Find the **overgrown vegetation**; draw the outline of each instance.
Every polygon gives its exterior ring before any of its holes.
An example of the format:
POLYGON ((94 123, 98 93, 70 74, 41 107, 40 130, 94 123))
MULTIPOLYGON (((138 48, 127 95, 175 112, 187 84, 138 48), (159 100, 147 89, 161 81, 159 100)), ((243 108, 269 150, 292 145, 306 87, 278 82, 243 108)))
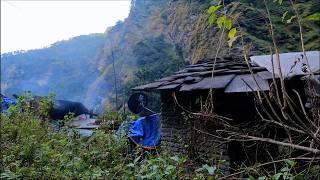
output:
MULTIPOLYGON (((226 162, 215 157, 207 159, 203 165, 198 164, 190 158, 168 154, 160 151, 150 152, 140 149, 133 154, 128 149, 128 142, 125 136, 116 136, 114 133, 114 124, 122 122, 129 119, 134 119, 130 113, 109 112, 100 117, 105 126, 94 132, 92 136, 83 138, 79 134, 70 124, 73 118, 72 114, 66 115, 64 121, 64 125, 58 132, 49 122, 47 118, 47 111, 54 97, 43 98, 30 101, 32 96, 29 94, 19 97, 17 106, 10 106, 9 110, 5 114, 1 114, 1 173, 0 178, 5 179, 95 179, 99 178, 116 179, 216 179, 225 177, 225 172, 220 170, 220 165, 226 162), (115 121, 115 123, 107 124, 111 121, 115 121)), ((307 170, 301 170, 301 166, 297 164, 297 159, 288 157, 280 160, 276 171, 265 175, 264 163, 254 167, 242 167, 241 176, 251 179, 294 179, 313 178, 317 177, 320 167, 319 165, 310 166, 307 170)))
MULTIPOLYGON (((13 106, 10 107, 7 115, 1 114, 1 179, 94 179, 98 178, 117 179, 121 178, 128 179, 161 179, 165 178, 182 179, 186 177, 203 177, 206 175, 214 175, 216 168, 205 165, 201 168, 191 172, 187 167, 186 158, 164 154, 159 154, 153 155, 146 152, 136 154, 134 160, 127 150, 127 141, 126 137, 118 137, 113 134, 106 133, 106 131, 98 130, 91 136, 86 138, 81 138, 76 130, 67 125, 72 119, 72 115, 65 117, 66 125, 58 131, 54 131, 52 125, 45 119, 40 118, 38 111, 34 111, 27 103, 29 98, 23 97, 19 99, 17 107, 13 106)), ((114 113, 105 116, 113 117, 120 118, 118 114, 114 113)), ((45 105, 41 104, 42 108, 45 109, 45 105)))
MULTIPOLYGON (((114 137, 114 134, 108 134, 103 131, 98 130, 90 137, 81 139, 75 130, 63 128, 59 131, 55 132, 50 124, 46 121, 40 119, 34 112, 24 111, 11 107, 8 116, 1 115, 1 179, 89 179, 103 178, 112 179, 199 179, 214 179, 222 177, 218 166, 205 164, 197 168, 185 157, 174 156, 164 153, 153 155, 146 152, 137 154, 133 160, 127 151, 127 142, 125 138, 114 137)), ((307 177, 305 174, 295 172, 296 161, 292 160, 288 160, 283 162, 284 167, 274 174, 270 174, 266 177, 260 177, 260 179, 287 179, 307 177)), ((308 174, 317 173, 320 167, 315 167, 308 174)), ((258 173, 258 168, 254 171, 247 171, 248 174, 258 173)), ((252 175, 249 179, 255 179, 256 175, 252 175)))
MULTIPOLYGON (((237 167, 236 172, 230 175, 222 174, 217 163, 220 159, 208 159, 205 165, 194 164, 188 157, 179 157, 160 152, 152 154, 143 151, 133 155, 127 151, 127 139, 118 137, 113 134, 117 126, 124 120, 130 119, 126 113, 109 112, 101 116, 102 129, 95 132, 91 137, 81 138, 75 129, 67 125, 59 131, 55 131, 45 117, 48 103, 50 105, 50 98, 39 104, 40 110, 35 111, 27 105, 25 99, 20 99, 16 108, 11 107, 6 115, 1 115, 1 178, 8 179, 24 178, 47 179, 94 179, 98 178, 117 179, 200 179, 236 178, 240 177, 252 179, 318 179, 320 170, 318 153, 319 143, 319 122, 310 122, 310 117, 304 113, 304 108, 300 108, 301 104, 292 104, 286 91, 276 91, 275 97, 282 96, 283 98, 269 99, 268 95, 254 94, 258 105, 263 113, 259 114, 259 127, 263 128, 268 127, 281 129, 282 135, 281 139, 272 139, 260 136, 260 131, 253 131, 251 126, 247 129, 236 127, 224 129, 228 136, 219 138, 229 141, 234 140, 245 143, 250 142, 255 142, 264 148, 255 150, 261 152, 267 149, 265 144, 270 142, 280 146, 282 152, 276 156, 270 155, 267 162, 253 162, 249 166, 244 163, 237 167), (272 100, 272 104, 259 104, 260 101, 272 100), (276 108, 276 112, 269 113, 271 108, 276 108), (298 116, 291 115, 299 110, 298 116), (307 127, 304 122, 313 124, 307 127), (298 122, 301 118, 307 121, 298 122)), ((210 46, 217 41, 212 34, 219 34, 217 29, 209 30, 209 37, 204 33, 210 29, 207 25, 207 13, 201 11, 210 5, 206 0, 200 5, 196 2, 176 1, 171 4, 170 8, 178 6, 177 12, 164 11, 167 6, 164 0, 154 4, 149 2, 133 1, 134 7, 128 22, 117 24, 111 32, 110 36, 114 35, 113 42, 106 45, 106 50, 114 50, 117 73, 114 73, 120 84, 119 94, 123 95, 121 101, 125 103, 125 95, 129 95, 129 89, 134 86, 152 81, 175 71, 184 64, 182 56, 187 57, 190 61, 194 62, 202 57, 212 58, 217 56, 220 46, 222 52, 232 52, 232 49, 225 48, 228 44, 210 46), (192 19, 195 12, 202 14, 197 17, 193 29, 181 35, 178 30, 186 30, 190 23, 185 21, 185 17, 192 19), (166 27, 171 27, 168 37, 160 36, 166 27), (155 21, 149 26, 145 26, 144 20, 155 21), (168 17, 174 17, 172 21, 166 22, 168 17), (148 38, 141 38, 145 32, 148 38), (138 31, 140 27, 144 27, 143 31, 138 31), (135 36, 128 36, 132 31, 135 36), (115 49, 115 43, 120 45, 115 49), (132 22, 136 18, 140 21, 132 22), (186 37, 191 34, 191 39, 186 37), (182 48, 176 44, 182 44, 182 48), (132 65, 139 68, 131 68, 132 65)), ((281 52, 300 50, 298 25, 293 23, 297 18, 289 6, 272 6, 271 13, 277 14, 266 17, 262 16, 261 12, 265 12, 265 6, 269 7, 273 2, 262 3, 243 0, 236 2, 225 1, 226 8, 232 12, 229 16, 239 21, 237 32, 228 39, 234 38, 239 35, 238 42, 251 43, 258 46, 241 46, 246 51, 245 56, 251 50, 259 52, 269 52, 270 48, 281 52), (269 36, 269 26, 271 22, 279 25, 279 29, 274 30, 279 48, 273 46, 269 36), (261 26, 266 21, 267 26, 261 26), (238 13, 243 12, 243 17, 238 13), (288 11, 287 15, 283 14, 288 11)), ((299 1, 297 6, 307 11, 300 12, 303 22, 302 26, 309 31, 305 34, 307 50, 320 48, 316 43, 320 36, 313 30, 318 30, 317 22, 318 16, 315 1, 299 1), (312 21, 308 22, 306 17, 312 21)), ((102 72, 110 72, 111 61, 102 66, 102 72)), ((72 116, 65 117, 66 124, 71 120, 72 116)), ((218 20, 221 27, 226 18, 218 20)), ((104 76, 112 77, 111 73, 103 73, 104 76)), ((281 88, 285 87, 280 83, 274 82, 281 88)), ((101 60, 108 56, 108 51, 106 56, 101 55, 101 60)), ((229 22, 224 24, 228 30, 229 22)), ((232 44, 235 48, 239 48, 237 44, 232 44)), ((109 92, 111 98, 114 92, 109 92)), ((276 131, 269 131, 268 135, 276 131)))

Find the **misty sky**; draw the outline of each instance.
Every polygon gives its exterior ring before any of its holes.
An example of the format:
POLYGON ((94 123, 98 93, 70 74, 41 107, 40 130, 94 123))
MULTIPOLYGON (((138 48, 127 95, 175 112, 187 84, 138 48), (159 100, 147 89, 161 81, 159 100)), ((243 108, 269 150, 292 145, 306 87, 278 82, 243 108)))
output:
POLYGON ((45 47, 57 41, 67 39, 79 35, 94 33, 101 33, 105 32, 106 28, 112 26, 119 20, 123 20, 128 16, 130 5, 130 0, 100 1, 18 1, 11 1, 1 0, 1 53, 3 53, 18 50, 26 50, 45 47))

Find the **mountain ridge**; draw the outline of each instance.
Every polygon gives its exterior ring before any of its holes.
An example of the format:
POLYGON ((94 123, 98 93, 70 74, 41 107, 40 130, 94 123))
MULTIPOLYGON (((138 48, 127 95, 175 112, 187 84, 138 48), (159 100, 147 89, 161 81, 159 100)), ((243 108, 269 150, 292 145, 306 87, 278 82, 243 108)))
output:
MULTIPOLYGON (((45 48, 25 51, 17 51, 9 53, 5 53, 1 55, 1 93, 9 96, 14 93, 19 94, 23 93, 25 91, 30 91, 37 95, 47 95, 51 92, 55 93, 57 99, 64 99, 83 102, 86 97, 84 97, 89 85, 100 75, 96 67, 95 58, 97 49, 103 45, 105 34, 93 33, 95 34, 83 35, 74 37, 67 40, 59 41, 45 48)), ((88 103, 87 105, 91 106, 92 104, 88 103)))

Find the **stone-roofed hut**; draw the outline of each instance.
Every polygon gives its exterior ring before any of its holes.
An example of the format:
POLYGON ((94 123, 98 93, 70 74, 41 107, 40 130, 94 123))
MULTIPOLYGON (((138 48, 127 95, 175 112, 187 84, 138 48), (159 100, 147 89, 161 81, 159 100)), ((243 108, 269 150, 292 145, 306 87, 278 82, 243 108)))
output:
POLYGON ((219 159, 223 159, 227 161, 222 167, 227 173, 230 165, 241 163, 245 158, 240 145, 236 142, 223 143, 215 136, 216 130, 223 128, 224 122, 231 118, 233 123, 248 122, 254 121, 258 115, 255 108, 255 96, 258 94, 252 92, 266 92, 270 91, 270 85, 274 77, 272 73, 265 67, 259 65, 253 61, 247 62, 244 60, 238 61, 230 59, 217 59, 215 63, 213 60, 201 60, 196 64, 188 65, 185 69, 181 70, 170 76, 158 80, 152 83, 133 88, 133 90, 140 91, 158 91, 161 95, 161 148, 172 153, 181 153, 199 159, 205 160, 214 156, 219 159), (194 114, 190 117, 190 112, 201 112, 206 110, 202 106, 205 101, 213 99, 210 107, 214 107, 214 113, 219 116, 213 117, 221 120, 219 121, 194 114), (213 92, 212 97, 208 96, 209 92, 213 92))
POLYGON ((231 59, 218 59, 215 64, 213 61, 200 61, 196 64, 187 66, 185 69, 177 72, 171 76, 160 79, 156 82, 134 88, 134 90, 147 91, 159 91, 161 94, 161 148, 172 153, 182 153, 191 156, 196 156, 205 159, 213 156, 222 157, 222 159, 229 160, 228 144, 218 144, 215 137, 200 132, 214 133, 218 126, 217 122, 208 122, 194 123, 197 118, 186 118, 186 112, 197 112, 201 111, 201 103, 208 97, 208 93, 211 88, 214 91, 213 96, 213 106, 216 114, 238 121, 249 121, 254 118, 254 103, 253 94, 248 94, 248 92, 255 91, 269 91, 268 78, 273 78, 266 68, 258 66, 250 61, 247 65, 244 61, 234 61, 231 59), (254 75, 250 75, 250 70, 254 75), (195 127, 196 123, 200 127, 195 127), (212 72, 214 66, 214 75, 212 72))

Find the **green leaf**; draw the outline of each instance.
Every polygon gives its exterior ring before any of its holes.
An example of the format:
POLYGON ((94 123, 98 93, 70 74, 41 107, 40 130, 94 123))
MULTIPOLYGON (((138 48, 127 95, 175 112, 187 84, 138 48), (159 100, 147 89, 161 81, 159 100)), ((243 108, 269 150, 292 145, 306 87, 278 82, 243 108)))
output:
POLYGON ((134 164, 133 163, 129 163, 128 165, 127 163, 127 167, 134 167, 134 164))
POLYGON ((236 28, 233 28, 229 31, 228 35, 229 39, 234 39, 235 37, 236 32, 236 28))
POLYGON ((232 47, 233 43, 237 38, 236 36, 234 39, 229 39, 228 42, 228 46, 231 47, 232 47))
POLYGON ((209 25, 211 26, 213 24, 215 16, 215 14, 211 14, 209 18, 209 25))
POLYGON ((232 20, 230 19, 226 19, 225 23, 225 27, 229 30, 231 29, 232 25, 232 20))
POLYGON ((296 165, 296 161, 287 159, 285 161, 286 164, 290 165, 290 167, 294 167, 296 165))
POLYGON ((287 172, 291 170, 287 167, 285 167, 280 170, 282 172, 287 172))
POLYGON ((214 175, 214 173, 216 169, 215 165, 214 167, 210 166, 209 167, 206 163, 204 166, 203 164, 203 168, 207 170, 209 175, 214 175))
POLYGON ((141 156, 137 156, 139 157, 135 158, 133 163, 136 164, 141 158, 141 156))
POLYGON ((212 14, 213 13, 221 7, 222 6, 218 5, 216 6, 211 6, 208 10, 207 12, 210 14, 212 14))
POLYGON ((226 16, 222 16, 217 19, 217 24, 220 29, 221 29, 223 24, 224 24, 226 20, 226 16))
POLYGON ((177 156, 173 156, 171 157, 170 158, 170 159, 176 161, 177 162, 181 159, 177 156))
POLYGON ((288 11, 287 10, 284 14, 283 12, 282 19, 282 23, 287 15, 288 11))
POLYGON ((267 178, 265 176, 262 176, 258 177, 258 180, 265 180, 267 178))
POLYGON ((233 42, 237 39, 235 36, 236 32, 236 28, 233 28, 229 31, 228 35, 229 39, 228 42, 229 47, 232 47, 233 42))
POLYGON ((308 16, 307 17, 308 20, 313 21, 320 21, 320 12, 319 12, 312 14, 308 16))
POLYGON ((274 175, 273 178, 275 180, 279 180, 280 176, 281 178, 282 173, 278 173, 274 175))
POLYGON ((283 1, 284 0, 275 0, 272 2, 279 3, 281 5, 283 1))
POLYGON ((198 172, 202 172, 204 168, 202 167, 195 170, 198 174, 198 172))
POLYGON ((290 19, 287 20, 287 22, 288 24, 292 22, 292 20, 296 18, 296 16, 291 16, 290 19))
POLYGON ((165 170, 165 174, 168 174, 166 175, 173 173, 176 169, 176 167, 172 165, 168 165, 165 170))

